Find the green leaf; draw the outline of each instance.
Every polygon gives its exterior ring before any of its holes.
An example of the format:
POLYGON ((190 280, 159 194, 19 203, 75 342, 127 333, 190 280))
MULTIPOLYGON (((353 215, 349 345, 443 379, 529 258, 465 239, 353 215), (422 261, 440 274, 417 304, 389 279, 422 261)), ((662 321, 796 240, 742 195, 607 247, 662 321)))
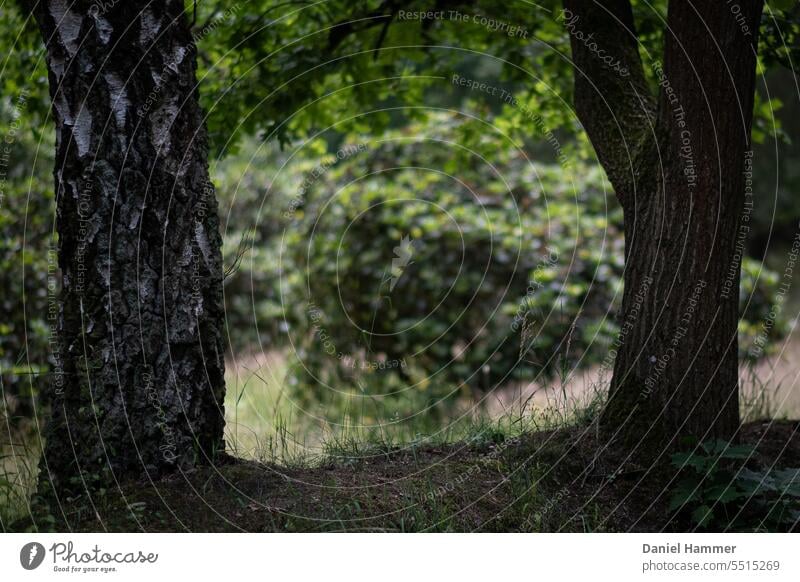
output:
POLYGON ((800 497, 800 468, 788 468, 790 469, 777 470, 772 473, 774 477, 775 487, 782 495, 787 495, 795 497, 800 497))
POLYGON ((669 506, 669 510, 673 511, 699 498, 699 484, 693 480, 682 480, 674 490, 670 499, 669 506))
POLYGON ((678 468, 685 468, 689 467, 694 469, 699 472, 703 472, 713 461, 713 459, 690 452, 674 453, 671 458, 672 465, 678 468))
POLYGON ((745 445, 736 446, 727 448, 722 454, 722 458, 731 459, 747 459, 751 457, 754 452, 754 447, 745 445))
POLYGON ((740 489, 749 496, 762 495, 767 492, 774 492, 777 490, 774 478, 770 475, 764 472, 756 472, 745 468, 740 470, 737 476, 737 483, 740 489))
POLYGON ((711 521, 713 517, 713 513, 711 508, 705 504, 698 507, 692 512, 691 517, 692 521, 699 527, 706 527, 711 521))
POLYGON ((706 492, 705 498, 710 501, 715 501, 721 503, 728 503, 735 500, 749 496, 746 492, 740 490, 735 486, 731 484, 726 485, 719 485, 708 488, 706 492))

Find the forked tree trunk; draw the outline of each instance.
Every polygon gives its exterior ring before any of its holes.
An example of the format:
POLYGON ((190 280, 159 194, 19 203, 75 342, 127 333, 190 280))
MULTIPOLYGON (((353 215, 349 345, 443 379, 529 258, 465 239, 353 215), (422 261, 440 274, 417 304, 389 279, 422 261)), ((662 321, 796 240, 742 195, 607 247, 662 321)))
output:
POLYGON ((55 174, 60 267, 63 277, 59 359, 64 369, 57 370, 39 487, 74 492, 113 479, 153 476, 208 459, 223 448, 223 409, 224 383, 221 248, 215 193, 208 176, 206 134, 197 97, 195 51, 182 0, 136 2, 98 3, 46 0, 34 11, 45 42, 57 137, 55 174))
POLYGON ((625 216, 626 254, 620 340, 608 402, 600 422, 608 434, 647 456, 667 451, 682 437, 734 439, 739 425, 738 380, 738 295, 740 266, 736 259, 735 245, 744 203, 744 171, 749 148, 755 84, 756 40, 762 0, 743 0, 738 3, 749 29, 743 29, 728 3, 712 0, 670 2, 663 60, 654 66, 660 89, 657 101, 645 84, 629 0, 601 3, 567 0, 565 6, 608 53, 620 56, 630 73, 623 77, 602 64, 588 47, 573 36, 572 47, 576 68, 576 107, 621 202, 625 216))

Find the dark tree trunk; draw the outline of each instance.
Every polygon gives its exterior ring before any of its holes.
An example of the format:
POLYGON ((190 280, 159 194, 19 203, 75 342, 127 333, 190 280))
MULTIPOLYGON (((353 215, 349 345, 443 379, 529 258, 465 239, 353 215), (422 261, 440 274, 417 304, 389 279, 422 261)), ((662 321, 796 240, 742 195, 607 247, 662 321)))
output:
POLYGON ((224 384, 221 243, 214 189, 208 177, 206 135, 197 95, 195 50, 182 0, 120 1, 104 12, 101 3, 46 0, 34 11, 45 42, 57 137, 55 174, 60 266, 63 278, 59 360, 64 368, 57 371, 41 475, 41 489, 75 492, 109 480, 157 475, 207 459, 223 448, 223 410, 224 384))
POLYGON ((729 4, 716 0, 670 1, 663 62, 654 68, 661 87, 657 100, 646 87, 638 52, 632 51, 636 37, 629 0, 601 3, 567 0, 564 6, 580 19, 605 50, 620 57, 630 72, 626 79, 599 62, 597 55, 573 37, 572 47, 576 68, 576 108, 623 207, 625 217, 626 255, 620 341, 608 402, 600 422, 608 434, 647 455, 667 450, 681 437, 734 439, 739 425, 737 335, 739 274, 735 245, 744 204, 744 173, 749 147, 755 85, 756 37, 763 1, 743 0, 739 3, 750 32, 743 30, 729 4))

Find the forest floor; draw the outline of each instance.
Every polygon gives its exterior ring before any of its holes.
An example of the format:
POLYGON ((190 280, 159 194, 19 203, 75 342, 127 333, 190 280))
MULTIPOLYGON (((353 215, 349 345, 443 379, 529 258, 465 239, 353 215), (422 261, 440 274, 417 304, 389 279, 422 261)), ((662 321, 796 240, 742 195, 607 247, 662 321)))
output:
MULTIPOLYGON (((682 531, 695 529, 687 512, 668 508, 680 470, 668 460, 649 468, 635 464, 616 451, 605 449, 592 426, 577 426, 507 438, 499 432, 486 431, 465 442, 446 445, 419 444, 396 447, 367 446, 333 451, 326 461, 313 466, 288 467, 226 457, 213 467, 202 467, 155 482, 127 483, 120 492, 106 492, 89 500, 75 500, 65 511, 35 512, 32 518, 16 521, 13 530, 192 532, 379 531, 682 531)), ((741 441, 754 449, 743 463, 753 471, 800 467, 800 421, 762 421, 743 425, 741 441)), ((757 520, 743 529, 770 529, 757 520)), ((797 521, 783 529, 799 529, 797 521)), ((728 529, 719 525, 708 529, 728 529)))

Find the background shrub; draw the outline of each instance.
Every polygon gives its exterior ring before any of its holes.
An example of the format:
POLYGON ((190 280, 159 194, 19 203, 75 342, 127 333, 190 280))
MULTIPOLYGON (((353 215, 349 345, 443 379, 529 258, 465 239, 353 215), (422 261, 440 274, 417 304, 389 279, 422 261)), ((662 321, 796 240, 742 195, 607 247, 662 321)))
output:
MULTIPOLYGON (((261 190, 267 219, 228 234, 228 242, 238 241, 249 228, 256 236, 235 277, 238 293, 229 293, 230 317, 248 317, 233 301, 248 301, 240 290, 250 286, 258 324, 250 327, 267 339, 263 343, 286 345, 295 358, 289 380, 292 396, 306 407, 319 405, 329 415, 340 416, 355 406, 371 411, 368 416, 394 418, 453 405, 459 395, 480 396, 497 386, 551 377, 569 367, 590 367, 603 361, 618 330, 614 317, 620 301, 624 251, 622 214, 599 167, 574 157, 554 162, 539 150, 519 148, 457 116, 439 115, 369 143, 354 136, 343 142, 318 140, 295 152, 282 154, 279 169, 261 190), (470 151, 453 144, 472 143, 470 151), (491 165, 481 154, 491 152, 491 165)), ((777 287, 778 276, 748 258, 743 265, 741 333, 743 350, 762 329, 777 287)), ((256 201, 246 197, 245 214, 252 218, 256 201)), ((782 319, 769 331, 771 339, 783 333, 782 319)))

